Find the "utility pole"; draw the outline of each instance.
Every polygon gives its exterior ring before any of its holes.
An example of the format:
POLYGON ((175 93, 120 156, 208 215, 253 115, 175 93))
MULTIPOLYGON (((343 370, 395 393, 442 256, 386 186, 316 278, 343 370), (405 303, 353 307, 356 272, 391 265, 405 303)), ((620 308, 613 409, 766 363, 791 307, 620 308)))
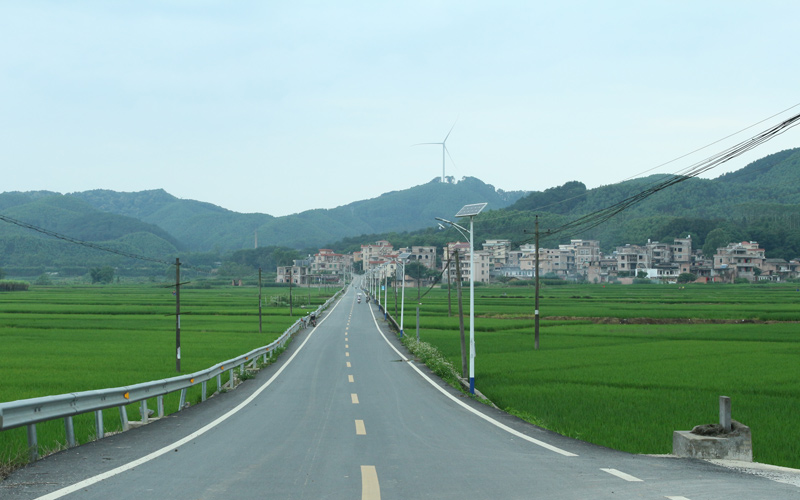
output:
POLYGON ((181 355, 180 332, 180 263, 179 258, 176 258, 176 286, 175 290, 176 302, 176 370, 179 374, 181 370, 181 355))
POLYGON ((293 280, 293 265, 290 269, 289 291, 289 293, 290 316, 293 316, 292 292, 293 280))
POLYGON ((419 343, 420 337, 420 319, 421 297, 421 286, 420 279, 421 281, 420 269, 420 265, 419 261, 415 261, 417 264, 417 278, 418 298, 418 302, 416 312, 416 338, 419 343))
POLYGON ((452 317, 451 296, 451 290, 450 275, 449 266, 451 262, 449 255, 448 260, 445 267, 445 271, 447 276, 448 294, 448 317, 452 317))
POLYGON ((538 214, 535 217, 535 326, 535 350, 539 350, 539 289, 540 285, 539 272, 539 227, 538 214))
POLYGON ((462 292, 461 273, 459 255, 457 249, 455 252, 455 257, 457 280, 456 278, 457 297, 459 317, 459 325, 461 349, 462 373, 463 378, 467 378, 467 370, 468 366, 467 359, 466 341, 465 336, 463 311, 462 292))

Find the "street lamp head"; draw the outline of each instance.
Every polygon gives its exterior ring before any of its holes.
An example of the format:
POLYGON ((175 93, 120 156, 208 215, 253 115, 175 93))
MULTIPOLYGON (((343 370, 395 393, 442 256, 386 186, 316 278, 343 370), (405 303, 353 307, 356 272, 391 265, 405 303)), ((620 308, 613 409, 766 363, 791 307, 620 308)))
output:
POLYGON ((477 216, 489 203, 478 203, 476 204, 472 204, 466 205, 454 216, 459 217, 470 217, 477 216))

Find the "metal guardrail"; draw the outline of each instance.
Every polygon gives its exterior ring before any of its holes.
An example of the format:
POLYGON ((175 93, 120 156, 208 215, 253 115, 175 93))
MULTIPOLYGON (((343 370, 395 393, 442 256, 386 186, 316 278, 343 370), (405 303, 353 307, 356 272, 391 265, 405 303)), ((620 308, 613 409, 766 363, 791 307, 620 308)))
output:
MULTIPOLYGON (((292 336, 307 325, 308 314, 291 325, 278 339, 266 346, 260 347, 240 356, 217 364, 207 369, 190 374, 127 386, 41 397, 0 403, 0 431, 27 426, 29 459, 33 461, 38 459, 38 442, 36 432, 36 423, 62 418, 65 420, 65 431, 68 448, 76 445, 72 417, 76 415, 95 412, 96 438, 104 438, 103 410, 115 407, 119 408, 123 432, 131 428, 127 416, 127 405, 140 401, 142 424, 148 421, 150 412, 147 407, 147 399, 157 398, 158 417, 164 416, 163 397, 168 394, 182 391, 178 411, 185 407, 187 390, 196 385, 202 385, 201 401, 206 401, 206 383, 216 377, 218 390, 222 388, 221 381, 222 373, 227 370, 229 374, 228 384, 232 389, 234 382, 234 370, 238 368, 240 374, 244 372, 248 363, 255 368, 259 356, 266 362, 276 349, 283 347, 292 336)), ((312 313, 318 317, 344 290, 340 290, 312 313)))

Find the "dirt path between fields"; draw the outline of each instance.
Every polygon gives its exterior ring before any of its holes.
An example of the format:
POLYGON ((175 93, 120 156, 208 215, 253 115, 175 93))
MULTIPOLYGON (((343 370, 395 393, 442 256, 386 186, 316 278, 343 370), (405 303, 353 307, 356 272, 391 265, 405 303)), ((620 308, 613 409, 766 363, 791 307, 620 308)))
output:
MULTIPOLYGON (((691 318, 649 318, 645 317, 633 318, 599 317, 559 316, 547 316, 541 318, 542 320, 555 321, 589 321, 596 324, 622 325, 626 324, 637 325, 646 325, 651 324, 656 325, 679 324, 762 324, 785 323, 797 323, 797 321, 777 321, 771 320, 767 321, 755 319, 713 319, 691 318)), ((502 319, 533 319, 534 315, 524 315, 526 316, 506 317, 502 319)), ((478 317, 495 318, 498 316, 482 315, 478 317)))

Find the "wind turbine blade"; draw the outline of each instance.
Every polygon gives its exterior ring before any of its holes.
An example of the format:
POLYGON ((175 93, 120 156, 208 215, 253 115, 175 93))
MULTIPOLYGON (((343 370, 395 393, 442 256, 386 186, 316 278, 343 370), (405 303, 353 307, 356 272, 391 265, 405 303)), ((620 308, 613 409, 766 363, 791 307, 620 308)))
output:
POLYGON ((443 145, 443 143, 439 142, 429 142, 427 143, 421 143, 413 144, 412 147, 414 146, 423 145, 443 145))
POLYGON ((451 128, 448 132, 445 138, 442 143, 443 144, 444 144, 452 131, 456 123, 455 121, 451 128))
POLYGON ((446 146, 444 147, 448 157, 449 157, 453 166, 456 167, 456 165, 452 157, 449 152, 449 151, 446 147, 446 146))

